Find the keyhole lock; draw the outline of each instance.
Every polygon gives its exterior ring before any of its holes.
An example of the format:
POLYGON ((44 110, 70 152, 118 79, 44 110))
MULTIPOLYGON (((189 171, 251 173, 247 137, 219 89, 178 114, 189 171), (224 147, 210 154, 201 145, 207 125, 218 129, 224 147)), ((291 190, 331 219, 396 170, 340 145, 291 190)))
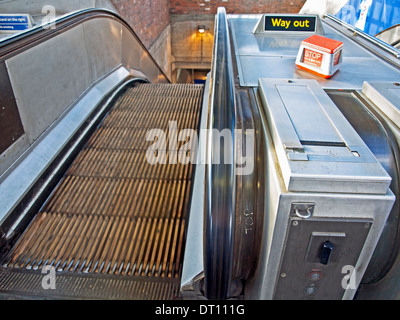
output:
POLYGON ((327 265, 331 256, 333 252, 335 247, 333 243, 329 241, 325 241, 322 245, 319 258, 321 264, 327 265))

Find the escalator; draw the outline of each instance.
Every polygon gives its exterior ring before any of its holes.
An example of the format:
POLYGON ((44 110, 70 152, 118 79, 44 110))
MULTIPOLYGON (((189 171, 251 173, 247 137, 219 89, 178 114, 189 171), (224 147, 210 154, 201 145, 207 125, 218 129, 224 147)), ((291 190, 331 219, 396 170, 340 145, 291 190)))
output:
MULTIPOLYGON (((146 159, 146 152, 152 142, 146 142, 146 132, 155 128, 168 132, 169 121, 176 121, 183 128, 198 130, 203 86, 178 84, 139 84, 127 90, 117 101, 111 111, 91 137, 45 204, 8 254, 2 261, 1 276, 1 293, 21 295, 48 295, 54 297, 156 299, 175 299, 178 295, 181 270, 185 228, 189 204, 193 172, 193 165, 165 164, 150 165, 146 159), (55 290, 41 290, 36 281, 44 276, 40 272, 44 266, 54 267, 57 273, 57 286, 55 290)), ((171 157, 167 149, 166 156, 171 157)))
MULTIPOLYGON (((21 106, 25 96, 18 94, 12 63, 20 70, 14 61, 37 62, 29 67, 41 75, 50 77, 34 96, 49 100, 37 104, 29 97, 31 110, 39 109, 41 105, 47 105, 46 113, 32 112, 28 124, 18 125, 18 137, 12 129, 6 132, 10 137, 2 147, 3 158, 17 158, 12 167, 3 169, 0 184, 4 190, 10 190, 10 197, 3 193, 0 213, 2 221, 1 236, 0 297, 5 298, 130 299, 145 299, 168 300, 178 298, 179 294, 188 216, 190 208, 195 164, 175 161, 191 153, 180 150, 193 136, 177 137, 184 128, 197 133, 199 129, 204 85, 170 84, 164 73, 141 43, 134 32, 120 17, 107 10, 82 10, 60 18, 55 30, 37 27, 2 42, 0 48, 0 63, 11 67, 2 69, 2 78, 8 83, 7 92, 3 92, 13 104, 13 117, 24 123, 25 111, 21 106), (78 43, 82 39, 101 37, 102 42, 87 42, 85 47, 70 47, 68 43, 78 43), (18 182, 22 180, 20 198, 15 204, 12 199, 20 191, 8 186, 18 182), (53 50, 58 51, 50 64, 54 70, 43 66, 53 50), (43 124, 39 134, 29 127, 36 121, 43 124), (54 277, 54 286, 45 284, 46 275, 54 277), (66 45, 68 56, 61 56, 58 50, 66 45), (25 187, 23 181, 31 174, 33 182, 25 187), (14 142, 18 140, 29 140, 22 147, 14 142), (64 64, 68 69, 61 78, 59 74, 64 64), (47 45, 49 50, 44 56, 41 52, 47 45), (61 86, 55 91, 48 88, 52 86, 61 86), (38 159, 31 159, 34 154, 40 155, 38 159), (35 172, 35 166, 44 168, 35 172)), ((37 86, 36 81, 29 86, 37 86)))
MULTIPOLYGON (((345 44, 343 68, 328 80, 295 68, 293 63, 305 34, 288 30, 287 39, 264 28, 266 19, 275 15, 227 15, 223 7, 216 14, 212 66, 205 85, 172 84, 126 23, 113 13, 102 10, 81 11, 59 19, 55 30, 36 28, 0 43, 0 78, 3 84, 0 99, 8 107, 0 115, 0 124, 19 123, 4 130, 0 159, 0 298, 55 299, 131 299, 144 300, 205 299, 369 299, 368 289, 380 296, 399 272, 398 259, 399 128, 398 95, 400 67, 392 48, 378 46, 368 38, 359 38, 332 17, 304 17, 315 24, 313 33, 341 40, 345 44), (375 65, 373 72, 359 68, 361 62, 375 65), (375 83, 380 74, 385 83, 375 83)), ((388 296, 397 295, 398 287, 389 291, 388 296)), ((298 15, 289 15, 287 21, 297 19, 298 15)))

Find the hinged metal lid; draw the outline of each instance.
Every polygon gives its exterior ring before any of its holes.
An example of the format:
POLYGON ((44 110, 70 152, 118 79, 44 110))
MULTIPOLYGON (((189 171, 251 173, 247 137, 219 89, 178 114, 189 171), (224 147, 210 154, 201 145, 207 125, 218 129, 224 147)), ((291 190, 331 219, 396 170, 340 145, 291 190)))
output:
POLYGON ((260 95, 267 117, 283 177, 288 191, 309 192, 329 192, 352 193, 386 194, 388 190, 391 179, 353 128, 326 93, 315 80, 259 79, 259 86, 260 95))
POLYGON ((399 126, 400 120, 400 82, 387 82, 364 82, 362 90, 362 93, 366 95, 386 116, 399 126))

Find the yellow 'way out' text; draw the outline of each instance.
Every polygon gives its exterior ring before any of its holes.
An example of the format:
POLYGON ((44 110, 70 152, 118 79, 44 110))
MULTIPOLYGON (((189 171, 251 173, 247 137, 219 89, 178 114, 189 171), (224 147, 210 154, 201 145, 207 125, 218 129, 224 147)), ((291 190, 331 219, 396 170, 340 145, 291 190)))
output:
MULTIPOLYGON (((291 21, 280 19, 273 19, 273 18, 271 19, 273 27, 283 27, 286 29, 288 29, 290 27, 291 21)), ((307 20, 301 21, 297 21, 297 20, 293 22, 293 26, 297 28, 298 27, 309 27, 309 21, 307 20)))

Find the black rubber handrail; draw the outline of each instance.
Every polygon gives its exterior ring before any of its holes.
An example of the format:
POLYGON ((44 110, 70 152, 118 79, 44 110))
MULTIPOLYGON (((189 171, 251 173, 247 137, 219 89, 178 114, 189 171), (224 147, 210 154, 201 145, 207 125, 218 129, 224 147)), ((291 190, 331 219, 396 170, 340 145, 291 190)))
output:
POLYGON ((204 254, 204 294, 209 299, 225 299, 229 297, 230 286, 232 278, 232 267, 234 251, 236 182, 235 171, 235 149, 234 144, 235 140, 234 131, 236 124, 236 107, 231 49, 225 8, 218 8, 215 24, 214 47, 211 76, 210 105, 208 129, 209 129, 207 155, 205 197, 205 228, 204 233, 205 237, 204 254), (225 148, 224 143, 218 134, 227 129, 231 131, 231 148, 225 148))
POLYGON ((130 25, 120 16, 116 13, 106 9, 86 9, 73 12, 62 16, 44 25, 40 25, 6 38, 0 41, 0 62, 10 58, 28 49, 52 38, 72 28, 73 27, 91 19, 103 17, 109 18, 117 21, 126 27, 159 70, 159 71, 168 82, 170 82, 168 78, 149 52, 130 25), (56 28, 49 28, 49 24, 54 24, 56 28))

